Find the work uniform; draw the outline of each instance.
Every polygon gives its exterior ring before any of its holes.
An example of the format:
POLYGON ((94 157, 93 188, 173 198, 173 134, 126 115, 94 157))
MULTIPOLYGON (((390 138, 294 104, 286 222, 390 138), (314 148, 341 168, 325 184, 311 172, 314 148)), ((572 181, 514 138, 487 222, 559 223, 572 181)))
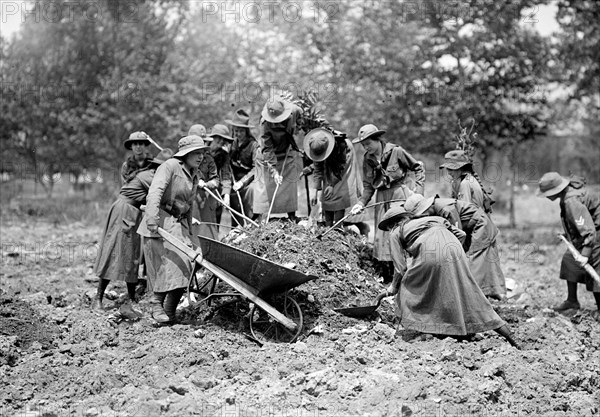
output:
POLYGON ((130 181, 136 177, 137 173, 147 168, 150 164, 153 158, 150 154, 146 154, 145 158, 139 162, 135 159, 133 155, 128 156, 125 162, 122 164, 120 172, 121 176, 121 184, 126 184, 130 181))
POLYGON ((469 202, 486 211, 486 208, 484 202, 484 192, 478 180, 470 173, 464 171, 458 179, 452 182, 452 198, 469 202))
MULTIPOLYGON (((365 207, 376 191, 376 202, 380 202, 400 199, 405 201, 411 190, 423 195, 425 176, 422 164, 400 146, 384 142, 381 164, 372 154, 365 154, 363 164, 363 194, 360 201, 365 207), (409 176, 410 171, 414 173, 414 177, 409 176)), ((376 228, 374 240, 374 257, 380 261, 392 261, 389 245, 389 232, 376 228)), ((386 203, 374 207, 376 225, 379 223, 384 214, 390 207, 390 203, 386 203)))
MULTIPOLYGON (((232 178, 233 178, 229 153, 223 149, 218 149, 215 151, 210 151, 216 166, 219 182, 217 190, 220 197, 231 194, 232 184, 232 178)), ((223 206, 211 196, 208 197, 212 200, 216 203, 215 210, 215 223, 220 224, 223 206)), ((216 225, 217 233, 218 235, 218 228, 216 225)))
POLYGON ((401 223, 391 231, 390 240, 395 272, 394 283, 400 279, 399 290, 396 295, 396 310, 404 327, 413 330, 426 333, 460 336, 499 328, 506 324, 495 312, 470 272, 468 260, 462 246, 466 234, 438 216, 428 216, 401 223), (407 267, 406 254, 414 258, 411 266, 407 267))
MULTIPOLYGON (((196 203, 193 209, 193 217, 202 222, 214 223, 212 224, 201 224, 193 226, 194 234, 194 238, 198 235, 213 239, 218 239, 217 212, 217 207, 220 203, 209 195, 204 189, 197 188, 196 199, 196 203)), ((197 174, 199 179, 206 183, 206 187, 214 193, 218 190, 220 184, 217 166, 212 156, 209 152, 205 152, 197 174)))
MULTIPOLYGON (((256 153, 259 148, 258 142, 253 136, 249 136, 243 144, 237 138, 234 142, 231 149, 230 159, 233 178, 234 182, 241 182, 243 185, 237 193, 232 192, 230 199, 230 203, 232 208, 237 211, 252 219, 253 215, 253 202, 254 188, 252 185, 255 175, 255 163, 256 153), (237 194, 239 193, 243 205, 241 205, 237 194)), ((236 225, 236 219, 239 224, 244 225, 244 219, 232 213, 232 225, 236 225)))
POLYGON ((442 198, 435 198, 432 206, 435 215, 445 218, 453 225, 460 228, 467 234, 465 247, 467 251, 471 272, 480 288, 486 296, 500 297, 506 294, 505 279, 500 265, 499 252, 496 242, 496 238, 499 233, 498 229, 485 212, 474 204, 461 200, 442 198))
MULTIPOLYGON (((600 274, 600 196, 595 193, 589 192, 582 182, 572 180, 566 189, 566 195, 560 199, 561 219, 567 237, 580 253, 591 253, 587 262, 600 274)), ((600 287, 575 260, 569 251, 566 251, 562 259, 559 277, 570 282, 585 283, 587 291, 600 292, 600 287)))
POLYGON ((198 179, 198 174, 195 170, 189 171, 184 165, 183 161, 176 158, 170 158, 157 169, 148 193, 145 214, 138 230, 139 234, 144 237, 144 251, 150 288, 156 293, 160 293, 187 287, 190 274, 192 270, 190 260, 172 245, 148 230, 147 223, 156 224, 186 244, 192 246, 190 235, 192 224, 192 208, 195 202, 198 179))
POLYGON ((355 164, 355 152, 352 143, 349 139, 345 139, 345 155, 339 155, 344 161, 335 167, 332 160, 340 145, 337 142, 331 155, 323 161, 318 162, 314 162, 313 181, 314 188, 321 190, 331 186, 334 190, 329 197, 322 196, 321 200, 323 213, 325 213, 327 226, 331 226, 336 221, 340 220, 344 215, 345 210, 353 205, 357 200, 357 180, 355 164), (334 212, 339 212, 335 219, 334 212), (329 220, 326 216, 330 216, 329 220))
POLYGON ((140 237, 136 232, 142 216, 139 208, 146 200, 146 196, 154 175, 155 169, 147 169, 142 171, 138 171, 136 175, 121 187, 118 198, 111 206, 105 225, 104 230, 99 246, 99 250, 94 267, 95 273, 100 279, 122 281, 135 284, 138 280, 138 272, 141 243, 140 237))
POLYGON ((253 206, 253 212, 259 214, 267 214, 276 188, 276 184, 272 176, 273 168, 284 178, 277 191, 271 214, 295 212, 298 208, 297 187, 297 182, 302 171, 298 150, 294 137, 296 129, 296 121, 300 116, 300 108, 294 105, 291 115, 285 120, 279 123, 272 123, 264 120, 261 125, 263 131, 260 140, 261 147, 256 159, 256 175, 254 181, 255 191, 253 206))

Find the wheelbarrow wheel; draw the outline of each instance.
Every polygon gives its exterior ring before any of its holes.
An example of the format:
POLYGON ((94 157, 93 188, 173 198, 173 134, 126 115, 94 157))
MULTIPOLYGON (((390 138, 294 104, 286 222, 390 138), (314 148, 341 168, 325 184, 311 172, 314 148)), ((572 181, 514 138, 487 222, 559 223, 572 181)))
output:
POLYGON ((291 343, 295 341, 302 331, 303 323, 303 318, 302 311, 297 301, 287 294, 280 294, 270 299, 269 303, 286 317, 296 323, 297 327, 296 330, 292 331, 274 319, 261 309, 253 304, 249 314, 250 318, 250 330, 253 337, 260 341, 266 341, 284 343, 291 343))

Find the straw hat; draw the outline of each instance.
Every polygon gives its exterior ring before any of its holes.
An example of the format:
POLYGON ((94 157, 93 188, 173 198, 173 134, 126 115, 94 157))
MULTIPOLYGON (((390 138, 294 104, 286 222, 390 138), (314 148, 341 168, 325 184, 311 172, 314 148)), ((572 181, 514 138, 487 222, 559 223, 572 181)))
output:
POLYGON ((173 157, 174 152, 169 148, 165 148, 159 152, 150 163, 159 165, 165 162, 172 157, 173 157))
POLYGON ((325 160, 332 152, 335 144, 335 139, 333 134, 328 130, 321 128, 316 128, 307 133, 304 139, 304 149, 307 156, 313 161, 318 162, 325 160))
POLYGON ((570 181, 566 178, 562 177, 559 173, 555 172, 548 172, 543 175, 539 181, 539 189, 538 193, 546 197, 553 196, 560 193, 562 191, 569 185, 570 181))
POLYGON ((387 231, 396 223, 403 217, 409 214, 405 208, 403 204, 393 204, 391 208, 387 210, 383 216, 382 220, 379 222, 378 227, 380 230, 387 231))
POLYGON ((454 151, 447 152, 444 156, 445 160, 444 164, 440 165, 439 169, 446 168, 452 170, 456 170, 464 166, 472 163, 472 162, 463 150, 452 150, 454 151))
POLYGON ((274 123, 278 123, 283 121, 290 117, 293 109, 293 105, 288 101, 278 97, 276 97, 271 99, 266 102, 261 114, 264 120, 268 122, 274 123))
POLYGON ((193 151, 205 149, 210 148, 207 146, 202 138, 196 135, 192 135, 181 138, 178 143, 178 152, 173 155, 173 157, 182 157, 193 151))
POLYGON ((188 132, 188 136, 190 136, 194 135, 199 136, 203 138, 205 138, 207 133, 206 128, 204 125, 200 124, 195 124, 190 127, 190 128, 188 132))
POLYGON ((230 141, 234 141, 234 138, 230 136, 230 132, 228 127, 224 125, 220 124, 217 124, 212 127, 211 132, 208 136, 212 139, 209 140, 211 140, 218 136, 230 141))
POLYGON ((434 201, 435 197, 425 198, 423 195, 415 193, 408 197, 404 205, 406 211, 416 216, 421 215, 430 208, 434 201))
POLYGON ((130 134, 129 138, 124 141, 124 147, 129 150, 131 150, 131 145, 132 147, 133 142, 144 142, 144 145, 150 145, 151 143, 146 133, 141 131, 137 131, 130 134))
POLYGON ((249 124, 250 117, 248 113, 243 109, 238 109, 234 114, 232 119, 225 120, 225 122, 232 126, 248 128, 251 128, 255 126, 249 124))
POLYGON ((374 138, 380 136, 386 132, 385 130, 379 130, 375 125, 371 124, 367 124, 360 128, 358 133, 358 137, 352 140, 352 143, 358 143, 363 141, 368 138, 372 137, 374 138))

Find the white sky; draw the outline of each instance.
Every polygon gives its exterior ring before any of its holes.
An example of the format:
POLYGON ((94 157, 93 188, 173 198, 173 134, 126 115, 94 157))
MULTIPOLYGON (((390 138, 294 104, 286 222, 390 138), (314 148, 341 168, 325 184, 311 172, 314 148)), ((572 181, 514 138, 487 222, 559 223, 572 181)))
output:
MULTIPOLYGON (((18 30, 22 20, 24 19, 23 12, 30 9, 23 10, 25 1, 0 0, 0 35, 7 38, 11 37, 18 30)), ((548 5, 537 6, 529 10, 531 13, 530 17, 523 20, 522 25, 532 24, 542 35, 549 35, 560 28, 555 18, 557 7, 555 3, 548 5)))

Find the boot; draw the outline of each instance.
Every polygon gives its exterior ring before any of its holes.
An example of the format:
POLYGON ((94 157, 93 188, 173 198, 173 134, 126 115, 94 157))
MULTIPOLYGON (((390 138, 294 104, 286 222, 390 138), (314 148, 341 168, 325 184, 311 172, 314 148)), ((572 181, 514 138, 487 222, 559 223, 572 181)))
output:
POLYGON ((120 306, 119 311, 120 315, 127 320, 136 320, 142 317, 142 313, 133 309, 132 304, 130 300, 128 300, 120 306))
POLYGON ((164 304, 164 310, 166 314, 171 322, 176 322, 176 310, 180 300, 185 290, 184 288, 177 288, 179 289, 172 290, 167 293, 164 304))
POLYGON ((154 293, 154 296, 151 302, 151 316, 157 323, 162 324, 166 324, 170 322, 169 318, 165 312, 162 305, 165 299, 166 293, 154 293))
POLYGON ((518 342, 514 339, 514 336, 511 331, 506 324, 494 330, 502 336, 514 347, 519 350, 523 349, 522 348, 518 342))
POLYGON ((102 297, 101 299, 98 295, 92 300, 91 307, 92 311, 100 313, 104 313, 104 309, 102 303, 102 297))

